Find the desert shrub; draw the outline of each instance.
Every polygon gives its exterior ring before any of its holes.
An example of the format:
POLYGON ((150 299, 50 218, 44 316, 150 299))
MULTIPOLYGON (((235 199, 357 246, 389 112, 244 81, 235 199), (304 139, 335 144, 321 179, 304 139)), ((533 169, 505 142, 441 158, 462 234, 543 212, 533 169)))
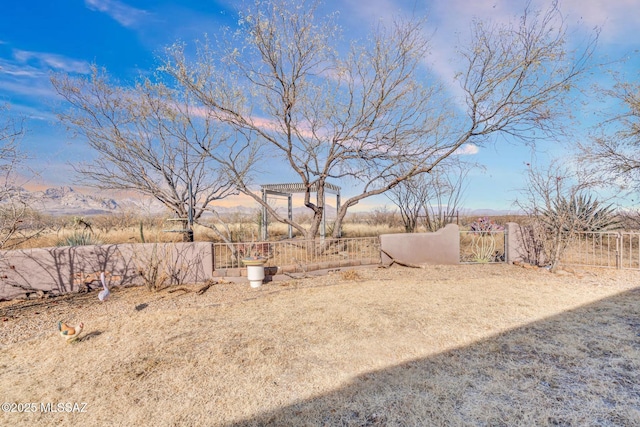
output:
POLYGON ((159 253, 158 244, 153 244, 151 251, 148 253, 144 252, 144 249, 134 253, 134 262, 136 266, 136 270, 148 290, 155 291, 162 289, 165 285, 169 278, 164 270, 164 266, 167 253, 159 253))
POLYGON ((56 242, 56 246, 74 246, 97 245, 104 243, 92 233, 84 230, 82 231, 74 231, 71 235, 64 237, 60 239, 56 242))
POLYGON ((340 274, 341 279, 347 281, 351 281, 360 280, 361 278, 360 274, 355 270, 345 270, 347 271, 342 271, 340 274))
POLYGON ((560 197, 554 201, 547 209, 542 210, 541 215, 541 219, 546 226, 551 229, 559 229, 565 232, 587 231, 590 232, 610 230, 619 226, 619 221, 616 217, 612 205, 602 206, 598 200, 584 194, 578 194, 571 197, 560 197))
POLYGON ((157 291, 172 286, 181 286, 187 283, 189 272, 198 268, 198 259, 192 259, 185 255, 189 249, 170 244, 162 244, 154 243, 146 245, 135 245, 132 260, 135 266, 136 272, 146 288, 151 291, 157 291))
POLYGON ((399 216, 397 212, 391 210, 384 205, 383 207, 374 209, 368 214, 367 224, 375 226, 384 225, 390 228, 400 224, 399 216))

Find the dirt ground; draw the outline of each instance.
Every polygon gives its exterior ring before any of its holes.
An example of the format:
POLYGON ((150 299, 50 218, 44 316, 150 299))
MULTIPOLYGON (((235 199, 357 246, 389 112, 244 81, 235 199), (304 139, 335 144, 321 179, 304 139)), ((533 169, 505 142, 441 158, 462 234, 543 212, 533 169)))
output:
POLYGON ((84 425, 224 426, 247 425, 493 425, 640 425, 640 272, 605 270, 576 271, 557 274, 509 265, 459 265, 414 269, 398 267, 339 272, 320 277, 265 284, 256 290, 245 284, 216 284, 200 295, 201 284, 151 292, 143 288, 114 289, 111 298, 101 304, 95 292, 50 299, 0 303, 0 387, 3 404, 0 425, 84 425), (80 340, 69 345, 57 333, 57 320, 86 325, 80 340))

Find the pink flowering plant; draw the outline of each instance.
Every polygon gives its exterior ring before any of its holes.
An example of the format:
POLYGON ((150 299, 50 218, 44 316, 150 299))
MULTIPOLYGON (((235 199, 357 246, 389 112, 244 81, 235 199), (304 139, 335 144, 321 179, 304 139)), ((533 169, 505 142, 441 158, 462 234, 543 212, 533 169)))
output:
POLYGON ((499 232, 504 231, 504 227, 496 223, 492 220, 485 216, 478 219, 471 223, 470 227, 470 231, 479 233, 482 235, 486 235, 490 234, 494 232, 499 232))

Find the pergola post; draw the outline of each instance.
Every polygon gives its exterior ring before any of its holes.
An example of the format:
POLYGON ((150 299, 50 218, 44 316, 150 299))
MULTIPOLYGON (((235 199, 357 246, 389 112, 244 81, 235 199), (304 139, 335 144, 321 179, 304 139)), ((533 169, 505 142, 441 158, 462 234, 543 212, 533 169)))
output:
POLYGON ((262 215, 261 219, 262 227, 261 232, 262 230, 262 236, 261 237, 264 242, 268 239, 268 232, 267 228, 268 224, 267 219, 267 210, 265 206, 267 202, 267 193, 265 189, 262 189, 262 199, 264 203, 262 207, 262 215))
MULTIPOLYGON (((336 195, 336 208, 337 214, 340 210, 341 204, 341 198, 339 192, 336 195)), ((339 238, 342 237, 341 232, 341 226, 340 226, 337 234, 339 238)))
MULTIPOLYGON (((292 201, 292 194, 288 194, 288 217, 289 221, 292 221, 293 212, 292 201)), ((293 228, 291 224, 289 224, 288 227, 288 238, 292 240, 293 234, 293 228)))
POLYGON ((326 198, 324 192, 323 194, 323 199, 322 204, 323 206, 322 213, 321 228, 320 233, 321 239, 325 240, 326 232, 326 198))
MULTIPOLYGON (((292 221, 293 216, 292 193, 304 193, 307 189, 303 184, 297 183, 291 183, 289 184, 269 184, 261 185, 262 193, 262 199, 264 203, 262 207, 262 216, 261 220, 262 228, 262 240, 266 241, 268 238, 267 217, 268 213, 266 207, 268 196, 271 195, 282 197, 287 197, 288 205, 288 220, 292 221)), ((324 189, 323 200, 323 214, 321 222, 320 235, 323 240, 326 234, 326 192, 336 194, 337 198, 337 209, 340 209, 340 187, 326 182, 324 189)), ((288 229, 289 239, 293 238, 293 228, 290 223, 288 229)), ((317 192, 317 188, 311 189, 317 192)), ((341 234, 341 230, 338 232, 341 234)))

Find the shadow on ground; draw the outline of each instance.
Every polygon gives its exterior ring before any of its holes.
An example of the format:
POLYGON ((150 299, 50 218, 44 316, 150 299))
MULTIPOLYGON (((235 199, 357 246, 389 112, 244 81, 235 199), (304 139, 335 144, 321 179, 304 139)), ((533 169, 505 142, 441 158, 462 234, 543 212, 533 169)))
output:
POLYGON ((228 426, 301 425, 353 426, 394 425, 480 425, 484 426, 513 425, 559 425, 568 426, 601 425, 631 426, 640 424, 640 287, 610 298, 477 342, 472 345, 358 376, 345 386, 323 395, 255 416, 228 426))

